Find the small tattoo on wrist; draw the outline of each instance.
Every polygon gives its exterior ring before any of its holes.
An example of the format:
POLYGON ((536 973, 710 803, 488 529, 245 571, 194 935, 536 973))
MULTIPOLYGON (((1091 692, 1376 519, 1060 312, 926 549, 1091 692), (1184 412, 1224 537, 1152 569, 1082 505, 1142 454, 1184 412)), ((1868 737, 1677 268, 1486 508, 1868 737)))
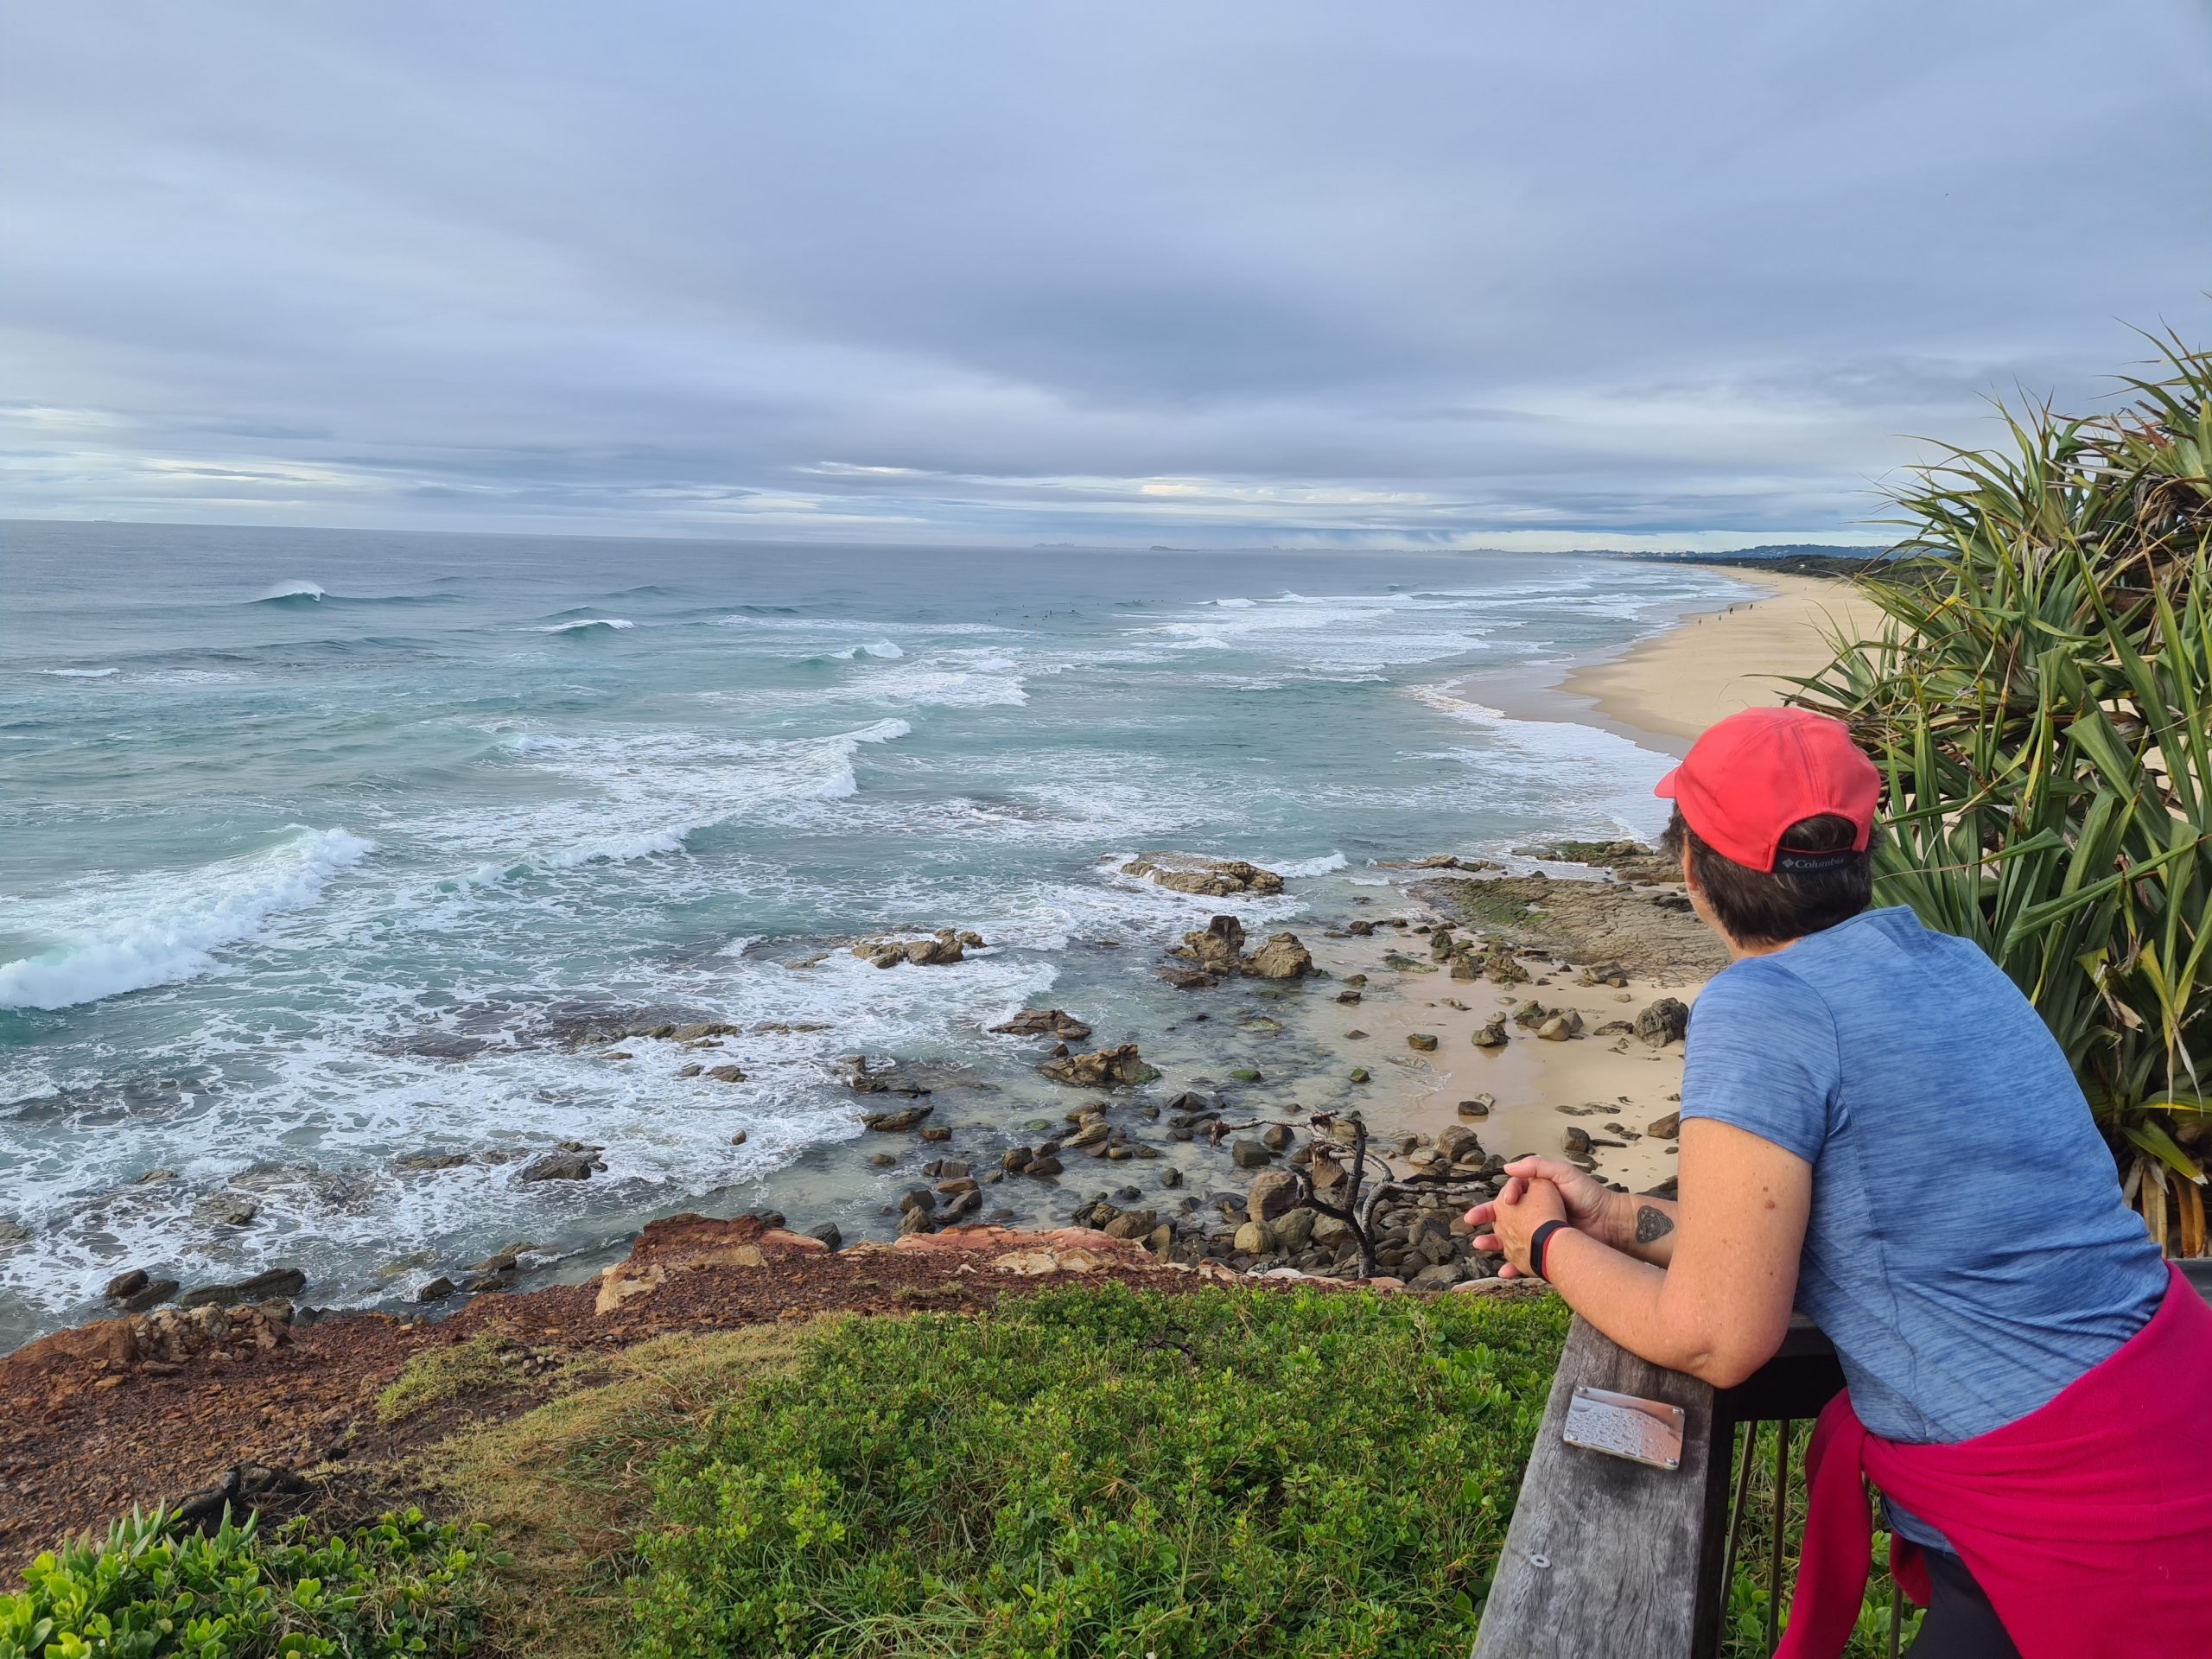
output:
POLYGON ((1649 1205, 1639 1207, 1636 1217, 1635 1236, 1637 1243, 1647 1245, 1655 1243, 1673 1230, 1675 1224, 1673 1218, 1659 1209, 1649 1205))

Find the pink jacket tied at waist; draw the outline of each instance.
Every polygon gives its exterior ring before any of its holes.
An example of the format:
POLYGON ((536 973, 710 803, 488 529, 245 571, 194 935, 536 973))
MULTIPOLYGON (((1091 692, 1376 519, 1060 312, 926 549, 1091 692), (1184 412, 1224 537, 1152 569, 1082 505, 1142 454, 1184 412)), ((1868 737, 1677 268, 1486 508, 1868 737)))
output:
MULTIPOLYGON (((1801 1570, 1789 1624, 1775 1659, 1831 1659, 1841 1653, 1859 1612, 1871 1566, 1872 1521, 1859 1472, 1947 1537, 1984 1590, 2024 1659, 2132 1659, 2137 1656, 2212 1656, 2212 1311, 2177 1269, 2154 1318, 2121 1348, 2034 1413, 1985 1435, 1950 1445, 1909 1445, 1874 1437, 1859 1420, 1846 1393, 1833 1400, 1819 1419, 1808 1454, 1808 1516, 1801 1570)), ((1916 1604, 1926 1604, 1929 1580, 1916 1548, 1897 1540, 1898 1581, 1916 1604)))

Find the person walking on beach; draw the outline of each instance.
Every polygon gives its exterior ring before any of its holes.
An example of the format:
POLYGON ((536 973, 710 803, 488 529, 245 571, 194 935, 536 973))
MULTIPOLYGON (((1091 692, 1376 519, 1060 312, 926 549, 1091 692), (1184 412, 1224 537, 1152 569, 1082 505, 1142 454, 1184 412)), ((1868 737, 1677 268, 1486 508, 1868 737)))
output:
POLYGON ((1738 713, 1708 730, 1656 790, 1675 805, 1665 838, 1700 918, 1726 943, 1732 961, 1700 992, 1691 1015, 1681 1101, 1677 1202, 1616 1192, 1573 1166, 1540 1157, 1515 1161, 1496 1200, 1468 1211, 1478 1247, 1505 1255, 1505 1274, 1545 1277, 1576 1312, 1630 1352, 1726 1388, 1774 1355, 1796 1305, 1834 1343, 1848 1386, 1821 1417, 1808 1462, 1809 1522, 1783 1659, 1827 1659, 1841 1651, 1864 1595, 1870 1532, 1860 1471, 1881 1490, 1901 1585, 1927 1610, 1914 1659, 2067 1659, 2212 1652, 2212 1312, 2168 1264, 2123 1200, 2114 1165, 2061 1051, 2025 997, 1971 942, 1927 930, 1907 908, 1871 908, 1871 843, 1880 779, 1841 723, 1803 710, 1770 709, 1738 713))

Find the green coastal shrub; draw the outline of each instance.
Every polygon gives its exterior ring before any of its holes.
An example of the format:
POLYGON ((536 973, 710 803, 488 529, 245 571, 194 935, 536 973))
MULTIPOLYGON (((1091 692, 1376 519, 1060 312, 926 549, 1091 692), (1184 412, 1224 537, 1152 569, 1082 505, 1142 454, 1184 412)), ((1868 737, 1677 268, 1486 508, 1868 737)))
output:
POLYGON ((474 1581, 488 1561, 476 1536, 434 1525, 412 1510, 344 1536, 315 1540, 299 1522, 264 1538, 252 1520, 204 1535, 175 1530, 159 1512, 116 1522, 105 1542, 76 1544, 39 1556, 25 1573, 22 1592, 0 1595, 0 1659, 378 1659, 383 1656, 460 1655, 469 1651, 478 1628, 474 1581))
POLYGON ((2063 1048, 2119 1159, 2126 1192, 2162 1245, 2191 1255, 2206 1251, 2205 1160, 2211 1153, 2212 823, 2212 358, 2171 343, 2162 378, 2127 380, 2134 398, 2108 416, 2068 420, 2044 410, 2010 421, 2010 450, 1955 453, 1897 495, 1908 531, 1901 550, 1936 563, 1864 580, 1888 618, 1880 640, 1850 643, 1797 699, 1846 719, 1887 776, 1886 830, 1876 849, 1877 901, 1910 906, 1929 925, 1976 940, 2031 998, 2063 1048))
POLYGON ((1198 1659, 1225 1655, 1433 1656, 1464 1652, 1471 1640, 1567 1323, 1557 1300, 1415 1299, 1319 1291, 1261 1295, 1214 1287, 1175 1294, 1113 1287, 1042 1293, 983 1313, 848 1321, 810 1344, 793 1374, 762 1382, 657 1469, 634 1598, 639 1656, 963 1656, 963 1659, 1141 1655, 1198 1659))

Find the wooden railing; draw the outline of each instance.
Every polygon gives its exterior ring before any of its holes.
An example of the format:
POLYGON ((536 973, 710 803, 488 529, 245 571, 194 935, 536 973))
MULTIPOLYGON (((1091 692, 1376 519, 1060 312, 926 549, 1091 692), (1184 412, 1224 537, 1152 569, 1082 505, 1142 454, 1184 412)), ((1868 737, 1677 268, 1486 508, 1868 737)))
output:
MULTIPOLYGON (((1632 1357, 1578 1318, 1571 1327, 1485 1608, 1472 1659, 1712 1659, 1717 1652, 1735 1550, 1742 1535, 1760 1424, 1777 1423, 1766 1646, 1770 1651, 1783 1599, 1783 1507, 1787 1501, 1791 1424, 1815 1416, 1842 1386, 1842 1375, 1827 1339, 1808 1323, 1795 1322, 1776 1357, 1741 1386, 1725 1391, 1632 1357), (1668 1471, 1567 1445, 1560 1437, 1568 1401, 1580 1384, 1680 1405, 1687 1419, 1680 1468, 1668 1471)), ((2182 1264, 2200 1294, 2212 1302, 2212 1261, 2182 1264)))

